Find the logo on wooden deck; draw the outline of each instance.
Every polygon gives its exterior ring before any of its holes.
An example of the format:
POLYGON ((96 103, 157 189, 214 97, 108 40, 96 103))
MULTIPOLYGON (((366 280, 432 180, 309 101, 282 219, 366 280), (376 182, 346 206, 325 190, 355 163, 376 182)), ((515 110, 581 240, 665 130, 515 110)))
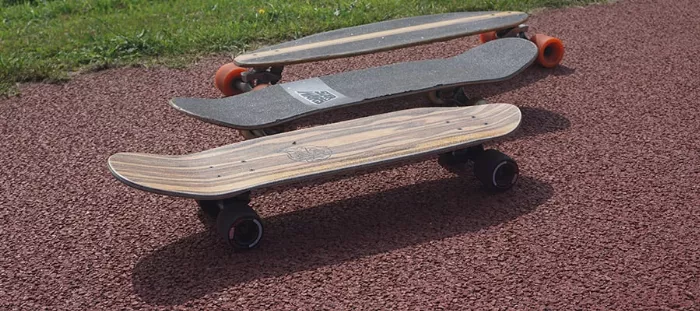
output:
POLYGON ((295 161, 302 162, 314 162, 324 160, 328 158, 332 155, 332 151, 329 148, 321 146, 292 146, 284 150, 287 154, 289 158, 295 161))
POLYGON ((297 94, 307 100, 317 105, 319 105, 334 99, 338 97, 338 96, 328 91, 296 91, 297 94))

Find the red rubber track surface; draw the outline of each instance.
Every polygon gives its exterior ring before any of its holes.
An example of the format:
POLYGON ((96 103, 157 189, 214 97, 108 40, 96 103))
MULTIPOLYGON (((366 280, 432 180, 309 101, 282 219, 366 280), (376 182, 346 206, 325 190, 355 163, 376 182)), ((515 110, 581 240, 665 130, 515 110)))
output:
MULTIPOLYGON (((215 70, 230 58, 208 59, 187 70, 130 68, 81 75, 65 85, 31 84, 21 86, 22 96, 0 100, 1 149, 0 209, 0 310, 233 309, 334 309, 558 309, 700 309, 700 49, 700 10, 694 0, 662 1, 641 0, 537 12, 528 20, 534 31, 561 38, 567 48, 562 66, 553 70, 534 67, 511 80, 485 87, 471 86, 468 91, 494 102, 510 102, 522 108, 524 121, 516 136, 492 145, 518 160, 523 176, 512 192, 494 195, 484 193, 470 173, 463 177, 442 168, 433 160, 317 183, 254 192, 252 205, 265 220, 267 231, 259 250, 235 255, 199 221, 194 201, 151 194, 127 187, 112 177, 105 166, 108 156, 119 151, 181 154, 204 150, 243 139, 235 131, 196 120, 174 111, 166 102, 174 96, 220 97, 211 81, 215 70)), ((478 44, 477 36, 380 54, 287 67, 285 81, 395 62, 452 56, 478 44)), ((424 96, 416 96, 348 109, 298 121, 292 127, 303 127, 405 108, 430 105, 424 96)))

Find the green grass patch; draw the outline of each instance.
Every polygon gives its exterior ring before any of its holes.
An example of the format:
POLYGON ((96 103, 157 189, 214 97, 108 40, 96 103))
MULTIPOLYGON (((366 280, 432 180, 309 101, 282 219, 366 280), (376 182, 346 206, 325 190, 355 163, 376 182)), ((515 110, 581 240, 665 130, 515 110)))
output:
POLYGON ((356 0, 327 1, 275 0, 263 1, 241 0, 237 1, 203 0, 0 0, 0 94, 12 94, 16 82, 66 80, 70 72, 99 69, 115 66, 156 63, 165 65, 182 64, 193 58, 207 54, 224 52, 237 53, 266 44, 293 39, 323 31, 401 17, 459 11, 496 10, 511 10, 528 11, 534 8, 570 5, 584 5, 597 0, 481 0, 443 1, 356 0))

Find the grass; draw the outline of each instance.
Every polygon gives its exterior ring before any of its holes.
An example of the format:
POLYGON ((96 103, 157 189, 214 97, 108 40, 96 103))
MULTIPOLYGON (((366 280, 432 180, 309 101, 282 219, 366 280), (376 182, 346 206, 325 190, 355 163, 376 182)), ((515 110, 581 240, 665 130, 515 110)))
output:
POLYGON ((332 1, 273 0, 263 1, 242 0, 236 1, 208 0, 0 0, 0 94, 12 94, 16 92, 15 84, 19 82, 38 81, 54 82, 66 80, 71 72, 101 69, 116 66, 143 64, 183 65, 197 57, 213 53, 237 53, 265 44, 298 38, 312 33, 400 17, 458 11, 491 10, 511 10, 528 11, 534 8, 585 4, 601 1, 591 0, 443 0, 439 1, 395 0, 350 0, 332 1))

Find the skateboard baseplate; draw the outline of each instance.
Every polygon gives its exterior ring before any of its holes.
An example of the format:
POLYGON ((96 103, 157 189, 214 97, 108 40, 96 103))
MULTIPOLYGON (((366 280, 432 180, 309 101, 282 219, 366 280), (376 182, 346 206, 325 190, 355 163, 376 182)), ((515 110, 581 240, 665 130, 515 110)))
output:
POLYGON ((488 104, 470 107, 436 107, 408 109, 283 133, 235 143, 201 152, 184 155, 161 155, 137 153, 117 153, 108 158, 108 167, 115 178, 132 187, 154 193, 196 199, 205 214, 215 217, 219 233, 236 249, 246 249, 256 246, 262 236, 262 222, 255 211, 248 206, 250 190, 304 181, 361 169, 374 168, 402 161, 419 160, 436 155, 449 158, 453 164, 474 161, 474 174, 489 190, 504 191, 512 187, 518 176, 518 165, 509 157, 495 150, 483 150, 483 143, 506 135, 517 129, 521 120, 521 112, 516 106, 508 104, 488 104))
POLYGON ((234 96, 217 99, 193 98, 174 98, 169 102, 173 107, 186 114, 204 121, 237 129, 250 130, 268 128, 306 116, 337 108, 365 103, 418 93, 423 93, 470 84, 489 83, 508 79, 519 73, 532 64, 537 55, 537 47, 530 41, 517 38, 506 38, 489 42, 450 58, 408 62, 376 67, 269 86, 255 91, 234 96))

